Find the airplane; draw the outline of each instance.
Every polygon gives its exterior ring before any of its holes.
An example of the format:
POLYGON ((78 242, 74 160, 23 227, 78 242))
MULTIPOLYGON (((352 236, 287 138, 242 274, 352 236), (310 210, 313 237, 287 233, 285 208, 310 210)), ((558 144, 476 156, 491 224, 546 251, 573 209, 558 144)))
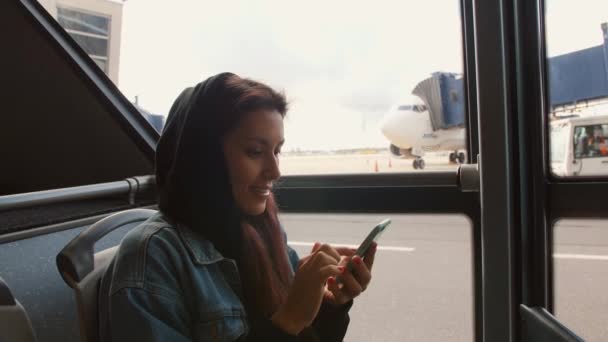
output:
POLYGON ((410 104, 399 104, 392 107, 383 119, 381 123, 381 130, 383 134, 390 142, 389 150, 392 155, 399 158, 414 159, 413 164, 414 169, 425 169, 424 155, 429 152, 446 151, 452 151, 449 155, 449 162, 463 164, 467 158, 463 151, 465 148, 465 131, 464 127, 458 127, 442 130, 433 131, 430 118, 429 112, 425 104, 420 100, 417 102, 407 102, 410 104))
POLYGON ((380 126, 381 131, 390 143, 389 150, 392 155, 399 158, 414 159, 413 164, 414 169, 425 169, 424 155, 429 152, 450 151, 449 162, 461 164, 466 161, 465 132, 464 119, 462 115, 464 108, 462 97, 462 78, 456 74, 444 73, 434 73, 431 77, 422 81, 414 88, 413 95, 408 101, 399 102, 388 111, 381 121, 380 126))

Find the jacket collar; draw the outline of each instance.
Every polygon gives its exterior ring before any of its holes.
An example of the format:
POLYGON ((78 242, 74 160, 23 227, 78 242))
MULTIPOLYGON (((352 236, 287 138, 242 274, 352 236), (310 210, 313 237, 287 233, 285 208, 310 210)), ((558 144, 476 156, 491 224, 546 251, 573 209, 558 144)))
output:
POLYGON ((213 243, 200 234, 198 234, 189 228, 181 224, 178 224, 177 230, 185 244, 193 261, 198 264, 205 265, 218 262, 224 259, 223 255, 216 249, 213 243))
POLYGON ((169 220, 164 214, 162 219, 170 223, 175 228, 187 249, 190 257, 195 264, 206 265, 218 262, 225 259, 223 255, 216 249, 212 242, 199 233, 197 233, 187 226, 183 224, 169 220))

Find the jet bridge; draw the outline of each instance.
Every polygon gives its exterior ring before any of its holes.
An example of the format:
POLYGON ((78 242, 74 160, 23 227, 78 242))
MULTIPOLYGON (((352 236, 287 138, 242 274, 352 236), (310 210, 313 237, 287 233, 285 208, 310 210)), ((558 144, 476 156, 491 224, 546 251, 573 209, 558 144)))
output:
POLYGON ((431 77, 424 80, 417 84, 412 93, 422 99, 427 107, 429 112, 432 127, 434 131, 464 126, 464 84, 462 76, 453 73, 435 72, 431 77))

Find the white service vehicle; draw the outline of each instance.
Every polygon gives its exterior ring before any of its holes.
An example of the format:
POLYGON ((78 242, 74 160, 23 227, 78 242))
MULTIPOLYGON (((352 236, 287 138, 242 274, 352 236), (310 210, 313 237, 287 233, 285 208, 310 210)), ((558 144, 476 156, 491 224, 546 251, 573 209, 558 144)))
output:
POLYGON ((552 172, 557 176, 603 176, 608 175, 608 115, 600 115, 596 116, 574 117, 556 120, 550 123, 550 157, 552 172))

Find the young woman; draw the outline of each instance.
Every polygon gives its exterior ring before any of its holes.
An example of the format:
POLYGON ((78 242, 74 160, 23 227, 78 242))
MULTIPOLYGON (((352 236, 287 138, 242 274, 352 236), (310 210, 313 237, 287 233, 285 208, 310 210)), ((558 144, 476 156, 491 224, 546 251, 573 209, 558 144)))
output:
POLYGON ((286 243, 286 237, 278 220, 277 209, 272 193, 273 184, 280 176, 278 156, 284 141, 283 120, 288 108, 284 96, 263 84, 228 73, 222 73, 182 92, 172 107, 156 151, 156 179, 159 192, 159 214, 129 232, 122 241, 115 258, 103 277, 100 292, 100 338, 105 341, 341 341, 346 333, 352 299, 364 291, 370 281, 375 248, 363 259, 353 256, 353 250, 316 243, 310 255, 300 259, 286 243), (344 268, 351 259, 354 266, 353 273, 344 268))

